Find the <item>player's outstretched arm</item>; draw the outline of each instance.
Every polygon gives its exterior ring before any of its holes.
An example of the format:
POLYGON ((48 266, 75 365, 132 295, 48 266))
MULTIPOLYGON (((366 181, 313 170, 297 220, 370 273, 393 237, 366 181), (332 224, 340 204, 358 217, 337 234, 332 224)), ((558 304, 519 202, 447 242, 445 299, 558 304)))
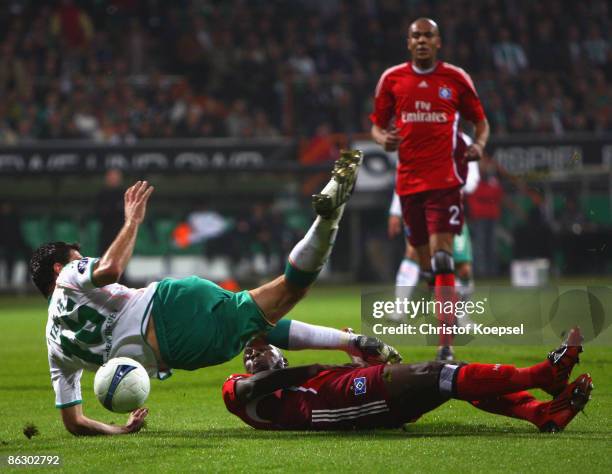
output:
POLYGON ((149 198, 153 192, 154 188, 145 181, 137 181, 134 185, 127 189, 124 199, 124 203, 125 223, 115 239, 102 257, 98 262, 92 276, 92 282, 97 286, 104 286, 118 281, 125 270, 133 252, 139 226, 144 219, 146 212, 146 206, 149 198))
POLYGON ((148 408, 140 408, 130 413, 127 423, 124 426, 110 425, 88 418, 83 413, 81 404, 61 409, 61 414, 64 425, 69 432, 76 436, 112 435, 121 434, 136 433, 142 428, 145 419, 148 414, 148 408))
POLYGON ((284 389, 302 383, 308 379, 314 377, 320 372, 331 368, 328 366, 317 364, 281 369, 268 370, 260 372, 249 378, 241 379, 236 382, 235 391, 237 399, 241 402, 247 402, 268 394, 280 389, 284 389))

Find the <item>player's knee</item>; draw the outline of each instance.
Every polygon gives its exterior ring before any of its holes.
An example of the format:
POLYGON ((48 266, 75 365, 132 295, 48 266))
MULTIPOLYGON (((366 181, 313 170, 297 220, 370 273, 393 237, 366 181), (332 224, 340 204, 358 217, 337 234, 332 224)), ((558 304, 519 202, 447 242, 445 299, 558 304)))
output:
POLYGON ((451 254, 443 250, 435 251, 431 260, 432 268, 435 274, 446 274, 454 272, 454 262, 453 258, 451 254))
POLYGON ((280 276, 279 278, 262 286, 250 291, 251 296, 257 305, 265 315, 269 322, 274 323, 292 309, 295 304, 304 297, 308 289, 291 284, 284 276, 280 276))

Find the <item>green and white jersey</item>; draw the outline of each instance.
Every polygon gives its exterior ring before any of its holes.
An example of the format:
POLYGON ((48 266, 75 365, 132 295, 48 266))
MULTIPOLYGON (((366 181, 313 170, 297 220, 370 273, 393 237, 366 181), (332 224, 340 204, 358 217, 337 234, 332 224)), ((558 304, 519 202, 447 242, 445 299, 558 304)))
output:
POLYGON ((52 384, 56 395, 56 407, 61 408, 81 403, 80 381, 83 369, 95 371, 109 359, 120 356, 129 357, 141 363, 151 376, 158 375, 158 366, 154 353, 145 340, 144 336, 151 310, 151 302, 157 286, 157 281, 142 289, 131 289, 119 284, 113 284, 98 288, 94 286, 91 276, 97 259, 85 258, 69 262, 63 269, 56 280, 56 287, 49 300, 46 335, 52 384))

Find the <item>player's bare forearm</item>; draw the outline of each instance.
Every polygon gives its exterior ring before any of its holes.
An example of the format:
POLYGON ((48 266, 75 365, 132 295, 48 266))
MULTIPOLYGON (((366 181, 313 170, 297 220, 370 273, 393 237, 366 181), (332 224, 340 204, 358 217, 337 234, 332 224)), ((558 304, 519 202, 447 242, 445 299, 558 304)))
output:
POLYGON ((374 141, 385 149, 385 151, 393 151, 397 150, 402 139, 398 134, 396 129, 392 126, 388 131, 382 128, 375 124, 371 127, 371 135, 374 141))
POLYGON ((481 121, 476 123, 475 126, 474 142, 478 145, 483 149, 485 148, 489 138, 490 132, 490 127, 487 119, 486 118, 481 121))
POLYGON ((490 132, 490 128, 486 118, 476 123, 475 124, 475 134, 474 141, 467 149, 465 156, 468 161, 477 161, 482 159, 485 147, 489 137, 490 132))
POLYGON ((61 410, 62 419, 67 430, 72 434, 76 436, 86 436, 113 435, 134 433, 140 430, 148 413, 148 409, 144 408, 136 410, 130 414, 126 425, 110 425, 87 417, 83 414, 81 404, 75 406, 66 408, 61 410))
POLYGON ((126 221, 115 239, 102 257, 93 273, 92 279, 96 286, 104 286, 118 281, 125 270, 133 253, 139 226, 139 223, 131 221, 126 221))
POLYGON ((382 146, 384 143, 384 130, 380 128, 380 127, 376 125, 372 125, 371 132, 372 139, 378 144, 382 146))
POLYGON ((242 402, 247 402, 268 394, 280 389, 284 389, 301 383, 316 375, 323 370, 325 370, 330 367, 317 364, 302 366, 282 369, 270 370, 260 372, 249 378, 236 381, 235 391, 237 398, 242 402))
POLYGON ((83 417, 80 424, 66 427, 70 433, 76 436, 88 436, 109 435, 126 434, 128 433, 127 429, 123 426, 109 425, 89 418, 83 417))
POLYGON ((96 286, 102 286, 117 282, 125 270, 133 253, 139 226, 144 219, 146 212, 146 204, 154 188, 145 181, 139 181, 128 189, 125 194, 125 222, 115 239, 99 261, 92 275, 92 280, 96 286))

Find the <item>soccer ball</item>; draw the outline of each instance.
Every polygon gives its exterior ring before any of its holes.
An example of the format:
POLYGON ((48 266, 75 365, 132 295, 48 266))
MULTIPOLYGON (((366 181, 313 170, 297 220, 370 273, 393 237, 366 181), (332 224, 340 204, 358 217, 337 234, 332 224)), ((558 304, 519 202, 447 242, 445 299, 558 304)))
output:
POLYGON ((143 406, 149 394, 150 388, 149 376, 143 366, 135 360, 125 357, 118 357, 110 360, 100 367, 96 373, 94 381, 94 391, 101 404, 110 411, 124 413, 132 411, 143 406))

